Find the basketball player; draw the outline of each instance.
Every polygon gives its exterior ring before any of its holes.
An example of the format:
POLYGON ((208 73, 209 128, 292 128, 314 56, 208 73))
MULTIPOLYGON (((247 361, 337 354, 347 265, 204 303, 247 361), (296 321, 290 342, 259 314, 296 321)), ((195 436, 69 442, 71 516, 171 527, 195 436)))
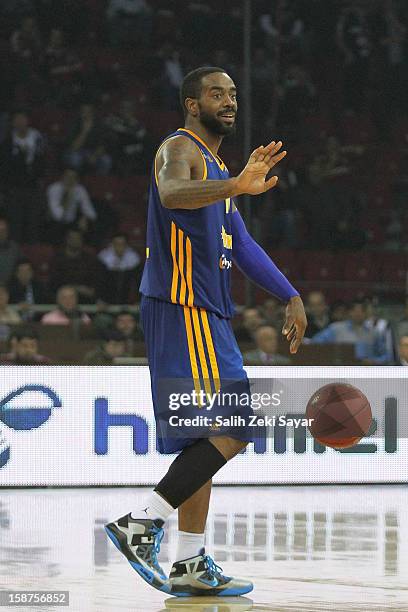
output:
MULTIPOLYGON (((253 439, 247 428, 201 427, 198 435, 169 425, 169 404, 161 383, 171 380, 178 391, 188 382, 190 391, 221 392, 225 381, 238 381, 243 389, 250 390, 230 321, 234 311, 229 288, 232 261, 253 281, 287 304, 283 333, 290 343, 290 352, 296 353, 304 335, 306 320, 303 304, 299 294, 247 232, 233 199, 240 194, 260 194, 274 187, 278 180, 276 176, 268 177, 269 172, 285 155, 281 142, 272 142, 253 151, 246 166, 238 176, 231 178, 218 153, 223 138, 234 132, 237 109, 236 87, 224 69, 204 66, 186 75, 181 88, 181 102, 185 116, 185 126, 167 137, 158 150, 152 172, 149 200, 147 232, 147 257, 141 284, 141 317, 146 341, 157 430, 157 448, 162 453, 179 453, 166 474, 139 509, 107 525, 108 535, 142 578, 158 589, 176 596, 235 596, 247 593, 254 587, 250 581, 225 576, 204 550, 204 533, 211 490, 212 477, 253 439), (168 579, 157 561, 165 521, 177 507, 179 529, 177 555, 168 579)), ((192 402, 184 411, 191 416, 208 413, 192 402)), ((234 405, 234 414, 248 414, 248 410, 234 405)))

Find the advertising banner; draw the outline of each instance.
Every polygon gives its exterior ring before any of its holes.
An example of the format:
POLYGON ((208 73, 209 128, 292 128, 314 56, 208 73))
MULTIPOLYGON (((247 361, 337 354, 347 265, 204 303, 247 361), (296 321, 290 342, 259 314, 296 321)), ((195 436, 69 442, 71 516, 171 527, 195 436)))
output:
MULTIPOLYGON (((247 367, 255 413, 265 416, 266 427, 257 431, 255 442, 220 471, 213 480, 216 484, 231 484, 405 482, 408 474, 408 389, 405 368, 399 367, 247 367), (371 406, 373 421, 367 436, 356 446, 340 451, 316 443, 304 422, 306 405, 319 388, 333 382, 353 384, 366 396, 371 406), (268 393, 270 401, 266 409, 260 400, 268 393)), ((151 485, 159 482, 175 455, 163 455, 156 451, 156 435, 148 367, 57 367, 2 367, 1 376, 0 419, 0 486, 137 485, 151 485)), ((181 398, 173 398, 174 424, 178 426, 177 412, 181 398)), ((211 411, 204 408, 200 414, 211 415, 211 411)))

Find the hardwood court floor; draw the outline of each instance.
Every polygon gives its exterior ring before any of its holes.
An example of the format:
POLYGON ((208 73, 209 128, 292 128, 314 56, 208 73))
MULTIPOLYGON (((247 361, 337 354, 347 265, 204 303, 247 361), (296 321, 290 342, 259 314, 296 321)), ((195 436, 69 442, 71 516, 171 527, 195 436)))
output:
MULTIPOLYGON (((185 612, 305 611, 362 612, 408 611, 408 488, 404 486, 333 486, 283 487, 215 487, 208 524, 207 547, 227 574, 247 577, 253 580, 256 589, 246 597, 221 600, 212 598, 178 599, 162 595, 144 583, 105 536, 103 524, 141 506, 146 489, 3 489, 0 498, 0 589, 24 590, 70 590, 70 608, 26 607, 27 612, 68 610, 72 612, 162 612, 169 610, 185 612)), ((169 569, 176 542, 176 514, 169 521, 160 558, 165 570, 169 569)))

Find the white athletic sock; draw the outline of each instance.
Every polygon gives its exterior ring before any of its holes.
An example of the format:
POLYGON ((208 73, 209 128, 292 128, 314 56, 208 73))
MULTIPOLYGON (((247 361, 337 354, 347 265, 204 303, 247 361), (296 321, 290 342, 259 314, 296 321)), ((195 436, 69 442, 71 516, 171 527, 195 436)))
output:
POLYGON ((204 547, 205 534, 203 532, 202 534, 192 533, 182 531, 178 531, 178 540, 176 557, 176 561, 180 561, 194 557, 198 555, 200 549, 204 547))
POLYGON ((132 518, 140 518, 159 519, 166 521, 169 516, 175 509, 162 497, 153 490, 149 495, 145 501, 143 508, 135 513, 131 514, 132 518))

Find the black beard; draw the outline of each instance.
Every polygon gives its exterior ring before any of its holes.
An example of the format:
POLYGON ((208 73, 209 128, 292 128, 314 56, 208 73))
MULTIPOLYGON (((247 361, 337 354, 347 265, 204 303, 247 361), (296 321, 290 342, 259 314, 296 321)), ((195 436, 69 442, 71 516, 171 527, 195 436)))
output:
POLYGON ((224 124, 216 117, 204 111, 200 107, 200 121, 204 127, 205 127, 211 132, 216 135, 225 136, 234 135, 236 131, 235 123, 229 126, 224 124))

